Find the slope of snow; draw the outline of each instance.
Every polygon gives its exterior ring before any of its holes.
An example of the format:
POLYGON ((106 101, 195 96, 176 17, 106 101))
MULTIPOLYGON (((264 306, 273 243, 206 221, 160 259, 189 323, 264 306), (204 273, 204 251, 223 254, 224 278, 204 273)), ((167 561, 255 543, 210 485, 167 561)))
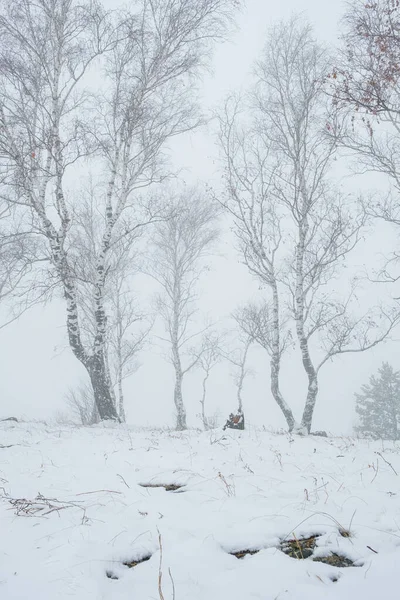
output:
POLYGON ((164 600, 178 600, 309 600, 398 598, 398 574, 400 561, 400 471, 400 447, 390 442, 380 443, 345 439, 301 438, 256 431, 221 433, 139 431, 124 427, 77 429, 0 422, 0 599, 59 600, 71 598, 78 600, 159 600, 160 536, 162 545, 161 583, 164 600), (308 559, 297 560, 276 549, 282 539, 320 534, 314 556, 338 552, 354 561, 358 567, 338 568, 308 559), (179 491, 141 487, 148 484, 183 484, 179 491), (260 549, 257 554, 239 559, 229 553, 246 549, 260 549), (123 564, 152 554, 151 559, 130 569, 123 564), (352 537, 342 537, 340 528, 351 528, 352 537))

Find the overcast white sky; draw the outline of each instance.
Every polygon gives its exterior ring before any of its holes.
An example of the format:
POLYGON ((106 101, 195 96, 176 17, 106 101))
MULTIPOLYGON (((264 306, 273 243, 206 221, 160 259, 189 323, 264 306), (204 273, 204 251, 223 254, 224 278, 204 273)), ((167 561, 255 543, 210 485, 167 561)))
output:
MULTIPOLYGON (((64 321, 65 317, 62 302, 55 302, 49 306, 36 308, 6 329, 0 331, 0 417, 14 415, 29 418, 50 418, 63 408, 63 395, 68 387, 77 383, 85 372, 68 348, 64 321)), ((247 0, 247 7, 238 17, 238 29, 227 43, 216 48, 212 74, 204 79, 203 100, 209 108, 217 107, 229 91, 245 88, 250 79, 252 65, 264 43, 266 30, 275 20, 288 17, 294 12, 304 12, 315 28, 316 36, 325 44, 336 44, 339 27, 339 21, 344 9, 343 1, 290 0, 280 3, 267 0, 247 0)), ((385 358, 397 368, 394 342, 367 354, 347 356, 327 366, 321 377, 321 394, 316 411, 315 428, 349 433, 353 417, 354 393, 385 358)), ((142 357, 143 367, 127 382, 126 389, 128 421, 133 424, 160 425, 173 422, 172 372, 160 355, 157 347, 152 347, 142 357)), ((213 261, 211 271, 203 282, 200 309, 214 320, 223 320, 241 303, 257 293, 257 285, 249 276, 226 240, 219 249, 219 254, 213 261)), ((200 179, 218 185, 216 151, 211 126, 207 129, 173 143, 173 162, 186 168, 185 177, 188 181, 200 179)), ((260 351, 253 351, 251 359, 255 373, 245 386, 245 407, 248 420, 255 424, 276 427, 284 426, 284 421, 269 392, 268 369, 268 356, 260 351)), ((235 407, 235 392, 229 379, 229 368, 225 367, 215 371, 210 382, 209 414, 219 409, 223 417, 235 407)), ((282 387, 299 418, 306 391, 304 376, 301 370, 293 371, 288 358, 282 375, 282 387)), ((382 249, 387 240, 387 230, 381 229, 360 249, 354 260, 357 265, 372 266, 377 247, 382 249)), ((192 424, 196 424, 195 415, 199 410, 199 375, 189 377, 185 387, 186 401, 192 424)), ((143 276, 137 282, 142 297, 150 299, 154 287, 143 276)), ((108 0, 106 5, 114 7, 119 3, 108 0)), ((352 180, 353 189, 359 183, 352 180)), ((342 185, 349 186, 349 178, 342 185)))

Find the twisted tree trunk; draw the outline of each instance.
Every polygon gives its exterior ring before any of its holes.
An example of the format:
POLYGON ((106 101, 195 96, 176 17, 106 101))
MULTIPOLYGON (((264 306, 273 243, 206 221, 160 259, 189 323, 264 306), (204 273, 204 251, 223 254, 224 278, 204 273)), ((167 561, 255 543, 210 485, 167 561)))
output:
POLYGON ((98 355, 90 358, 86 366, 87 371, 88 371, 93 389, 95 402, 101 420, 119 420, 115 405, 113 396, 110 385, 106 363, 103 355, 98 355))

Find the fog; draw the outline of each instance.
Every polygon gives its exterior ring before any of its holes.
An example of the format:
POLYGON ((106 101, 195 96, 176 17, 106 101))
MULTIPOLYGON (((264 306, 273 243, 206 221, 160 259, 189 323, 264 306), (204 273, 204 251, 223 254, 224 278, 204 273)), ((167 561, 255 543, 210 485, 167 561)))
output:
MULTIPOLYGON (((0 391, 0 417, 52 420, 61 412, 66 412, 65 395, 68 389, 75 386, 86 377, 84 369, 69 349, 65 320, 65 307, 62 298, 55 298, 43 306, 36 306, 21 316, 19 320, 0 330, 0 360, 1 368, 0 391)), ((290 0, 280 3, 263 0, 248 0, 246 7, 236 17, 236 28, 225 43, 216 44, 210 70, 203 76, 201 106, 208 115, 219 108, 228 93, 247 89, 251 81, 254 63, 264 45, 267 30, 276 20, 289 18, 295 12, 304 14, 314 27, 316 38, 334 50, 341 29, 340 19, 344 11, 344 3, 338 0, 327 3, 308 0, 290 0)), ((235 326, 230 316, 237 307, 260 296, 259 284, 248 272, 236 247, 229 220, 225 216, 222 223, 223 234, 208 262, 210 267, 200 280, 197 319, 198 327, 206 319, 221 330, 233 330, 235 326)), ((315 411, 314 428, 342 434, 350 434, 354 423, 354 394, 385 359, 396 365, 397 341, 393 339, 367 352, 336 357, 325 367, 320 377, 320 392, 315 411)), ((127 419, 128 424, 151 426, 174 426, 173 388, 174 378, 172 367, 165 359, 166 347, 160 340, 164 331, 162 321, 157 317, 147 346, 138 359, 141 367, 124 382, 127 419)), ((207 124, 170 142, 170 160, 180 172, 179 178, 188 185, 196 182, 205 183, 218 191, 221 187, 221 174, 215 137, 216 125, 212 118, 207 124)), ((269 358, 264 350, 254 346, 250 350, 249 363, 252 373, 244 382, 243 401, 247 422, 255 427, 285 428, 285 421, 270 392, 269 373, 269 358)), ((350 272, 372 272, 382 264, 382 257, 392 250, 396 241, 395 232, 387 225, 378 223, 366 230, 364 238, 348 260, 350 272)), ((220 425, 236 406, 236 391, 231 375, 231 366, 225 360, 211 372, 207 402, 207 414, 218 413, 220 425)), ((281 374, 282 392, 299 420, 304 405, 307 381, 295 348, 284 357, 281 374)), ((372 175, 354 177, 349 160, 339 158, 334 175, 337 184, 345 193, 387 188, 387 181, 372 175)), ((199 418, 202 374, 194 369, 184 381, 184 397, 190 427, 202 427, 199 418)), ((158 288, 156 283, 143 273, 132 278, 132 286, 144 309, 151 307, 158 288)), ((365 283, 359 294, 360 311, 374 299, 391 298, 398 294, 392 287, 365 283)), ((335 285, 347 287, 346 272, 335 285)), ((108 0, 106 4, 114 9, 118 3, 108 0)))
POLYGON ((399 245, 400 202, 400 0, 287 0, 281 3, 270 0, 2 0, 0 8, 0 600, 370 600, 397 596, 400 526, 400 367, 397 359, 400 336, 399 245))

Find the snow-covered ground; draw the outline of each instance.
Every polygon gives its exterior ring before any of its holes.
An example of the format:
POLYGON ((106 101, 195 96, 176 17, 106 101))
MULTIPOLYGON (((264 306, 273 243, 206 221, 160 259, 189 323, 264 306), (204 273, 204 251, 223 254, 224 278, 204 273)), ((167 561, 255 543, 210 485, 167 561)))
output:
POLYGON ((299 438, 259 431, 198 433, 193 431, 182 433, 137 430, 125 427, 78 429, 37 424, 4 422, 0 424, 0 598, 32 600, 93 599, 116 600, 172 600, 175 587, 175 600, 232 600, 395 599, 399 598, 400 552, 400 445, 343 439, 299 438), (313 556, 300 561, 278 550, 281 540, 297 539, 320 533, 313 556), (333 552, 347 557, 360 566, 340 568, 313 561, 313 557, 327 555, 333 552), (178 492, 140 486, 148 484, 183 484, 178 492), (261 550, 240 560, 229 553, 247 549, 261 550), (151 555, 151 559, 131 569, 122 564, 151 555), (350 529, 351 537, 342 537, 340 529, 350 529), (160 538, 162 546, 162 562, 160 570, 160 538))

